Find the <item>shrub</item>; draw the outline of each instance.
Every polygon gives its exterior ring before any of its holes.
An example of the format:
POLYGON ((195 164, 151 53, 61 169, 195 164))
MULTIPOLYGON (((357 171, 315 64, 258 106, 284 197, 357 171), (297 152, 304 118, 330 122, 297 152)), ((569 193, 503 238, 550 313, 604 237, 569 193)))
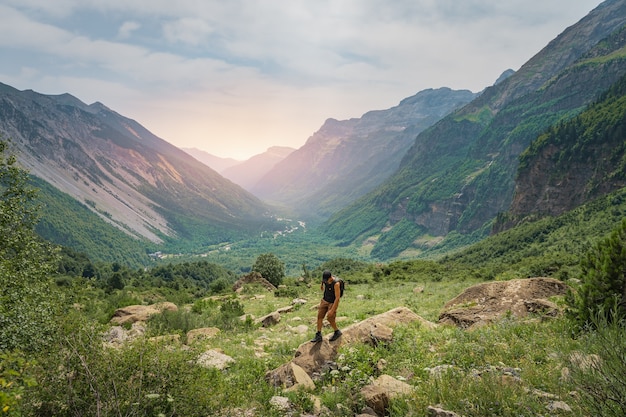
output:
POLYGON ((615 310, 607 314, 600 310, 592 319, 594 330, 581 336, 584 346, 584 354, 588 359, 582 362, 573 360, 574 356, 570 356, 569 366, 571 378, 581 395, 581 406, 587 410, 587 415, 608 416, 618 417, 626 415, 626 381, 624 377, 626 373, 626 352, 624 348, 626 341, 625 323, 615 317, 615 310))
POLYGON ((610 236, 596 244, 581 260, 582 284, 578 292, 569 294, 568 299, 569 308, 568 314, 580 327, 594 325, 594 317, 599 313, 605 314, 607 320, 615 319, 620 320, 626 318, 626 301, 623 296, 626 292, 626 219, 624 219, 620 227, 613 231, 610 236), (611 310, 615 314, 608 314, 611 310))
POLYGON ((103 347, 99 329, 85 327, 66 337, 57 351, 43 362, 40 369, 39 386, 25 395, 24 415, 37 416, 99 416, 164 415, 197 416, 210 415, 220 408, 219 397, 214 394, 223 388, 218 371, 201 367, 195 363, 196 351, 164 348, 162 344, 141 339, 118 349, 103 347))
POLYGON ((50 275, 56 269, 58 262, 55 250, 48 244, 40 240, 33 230, 39 216, 39 208, 35 203, 37 191, 27 186, 28 174, 16 165, 17 161, 14 156, 5 157, 6 142, 0 140, 0 350, 20 349, 28 353, 45 349, 53 340, 57 332, 58 323, 56 319, 61 315, 61 298, 50 275))
POLYGON ((258 256, 252 268, 252 271, 260 273, 263 277, 275 286, 280 285, 285 275, 285 265, 277 256, 271 253, 266 253, 258 256))

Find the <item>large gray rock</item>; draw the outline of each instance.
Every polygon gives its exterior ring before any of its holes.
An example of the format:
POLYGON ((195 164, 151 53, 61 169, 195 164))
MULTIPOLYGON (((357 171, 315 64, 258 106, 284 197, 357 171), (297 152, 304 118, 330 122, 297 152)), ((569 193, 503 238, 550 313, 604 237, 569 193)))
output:
POLYGON ((493 322, 506 314, 511 314, 516 317, 524 317, 531 313, 544 313, 551 316, 556 315, 556 305, 547 301, 549 297, 565 294, 569 288, 566 284, 556 279, 539 277, 538 278, 518 279, 513 280, 482 283, 468 288, 459 295, 445 304, 443 311, 439 317, 439 324, 451 324, 463 328, 469 328, 493 322))
POLYGON ((305 342, 299 346, 291 362, 271 371, 266 374, 266 380, 275 386, 279 386, 289 384, 283 377, 289 373, 284 368, 289 366, 292 361, 304 370, 311 377, 320 371, 324 365, 335 360, 342 345, 355 343, 359 342, 373 344, 392 341, 393 327, 400 324, 406 324, 417 321, 427 328, 432 328, 437 325, 420 317, 405 307, 398 307, 387 312, 374 316, 345 328, 340 338, 332 342, 326 337, 319 343, 305 342))

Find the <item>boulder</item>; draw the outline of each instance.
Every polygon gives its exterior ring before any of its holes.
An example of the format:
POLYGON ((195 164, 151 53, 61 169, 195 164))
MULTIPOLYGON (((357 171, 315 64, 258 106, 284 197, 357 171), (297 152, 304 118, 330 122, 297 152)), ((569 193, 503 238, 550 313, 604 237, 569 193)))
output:
POLYGON ((133 305, 120 308, 116 310, 110 322, 120 325, 127 323, 132 323, 140 321, 143 322, 147 321, 152 315, 159 314, 166 310, 171 311, 177 311, 178 309, 176 305, 170 302, 163 302, 150 305, 133 305))
POLYGON ((340 346, 358 342, 374 344, 392 341, 393 327, 400 324, 406 324, 417 321, 421 322, 426 327, 431 328, 437 325, 420 317, 405 307, 399 307, 386 312, 369 318, 342 329, 342 336, 330 343, 327 336, 319 343, 305 342, 299 346, 291 362, 285 364, 274 370, 270 371, 266 374, 266 380, 275 386, 287 385, 287 381, 282 378, 290 372, 286 369, 292 362, 300 367, 311 377, 320 371, 324 365, 336 359, 340 346))
POLYGON ((209 368, 215 368, 221 370, 227 369, 226 368, 236 361, 233 358, 217 350, 212 349, 206 351, 199 356, 197 360, 197 363, 202 366, 209 368))
POLYGON ((382 375, 370 384, 362 388, 361 392, 366 404, 370 407, 379 415, 385 415, 391 400, 397 396, 410 394, 414 389, 414 387, 404 382, 398 380, 388 375, 382 375))
POLYGON ((269 291, 275 291, 277 288, 271 283, 264 278, 263 278, 261 274, 257 272, 252 272, 237 280, 233 285, 233 292, 240 292, 243 288, 245 284, 258 283, 269 291))
POLYGON ((210 327, 204 328, 193 329, 187 332, 186 336, 187 344, 189 345, 196 342, 200 340, 212 338, 216 336, 220 331, 220 329, 215 327, 210 327))
POLYGON ((538 277, 539 278, 518 279, 507 281, 502 281, 483 283, 468 288, 462 293, 445 304, 443 311, 439 317, 439 324, 451 324, 463 328, 470 328, 489 323, 494 321, 506 314, 511 314, 515 317, 524 317, 531 313, 543 313, 547 315, 556 315, 557 308, 555 304, 547 301, 549 297, 566 294, 568 287, 565 283, 555 279, 538 277))
POLYGON ((275 311, 265 316, 259 318, 255 320, 255 324, 260 324, 264 327, 270 327, 279 323, 281 319, 280 315, 281 314, 275 311))
POLYGON ((286 391, 291 391, 303 389, 304 390, 315 390, 315 384, 311 378, 301 367, 291 361, 285 366, 280 368, 280 373, 271 376, 277 380, 267 381, 274 386, 281 386, 286 391))

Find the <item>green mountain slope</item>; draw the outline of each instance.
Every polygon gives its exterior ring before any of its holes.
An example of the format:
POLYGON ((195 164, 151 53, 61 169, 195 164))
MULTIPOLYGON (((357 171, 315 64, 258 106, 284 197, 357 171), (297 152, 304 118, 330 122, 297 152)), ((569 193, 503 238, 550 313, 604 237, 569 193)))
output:
POLYGON ((145 239, 134 238, 117 228, 112 226, 90 210, 88 206, 79 202, 67 194, 63 193, 40 178, 32 177, 32 186, 39 190, 37 201, 41 204, 43 216, 35 229, 38 235, 57 244, 74 249, 87 254, 92 261, 115 263, 136 267, 150 264, 149 248, 155 248, 155 244, 145 239))
POLYGON ((500 230, 529 219, 549 215, 558 215, 574 208, 588 201, 622 188, 626 186, 626 77, 623 77, 595 103, 574 119, 551 127, 548 131, 538 137, 520 157, 520 166, 517 176, 515 193, 511 207, 506 216, 500 216, 495 229, 500 230))
POLYGON ((383 259, 426 251, 443 240, 448 245, 472 242, 488 234, 491 223, 498 214, 508 210, 512 199, 519 156, 538 135, 551 125, 576 115, 626 73, 626 38, 623 26, 626 21, 626 1, 607 1, 575 25, 566 30, 513 75, 495 86, 489 88, 478 98, 418 136, 395 175, 373 192, 329 220, 322 228, 327 234, 346 243, 376 242, 371 255, 383 259))

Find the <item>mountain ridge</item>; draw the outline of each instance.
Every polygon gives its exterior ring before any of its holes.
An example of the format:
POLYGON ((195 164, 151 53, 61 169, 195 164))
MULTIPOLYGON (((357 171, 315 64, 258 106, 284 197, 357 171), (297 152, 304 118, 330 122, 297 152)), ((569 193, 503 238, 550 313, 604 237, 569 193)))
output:
POLYGON ((519 154, 546 128, 561 119, 574 116, 619 78, 626 69, 626 62, 623 58, 624 39, 620 35, 626 22, 626 2, 609 0, 603 3, 574 25, 568 28, 520 68, 516 73, 497 84, 486 89, 479 97, 418 135, 400 163, 400 169, 378 188, 334 216, 322 226, 324 231, 345 244, 375 240, 372 254, 384 258, 401 255, 402 251, 413 248, 410 253, 414 255, 437 244, 452 232, 478 239, 489 232, 489 224, 499 213, 507 210, 512 197, 519 154), (612 33, 616 41, 609 46, 612 33), (401 237, 403 245, 396 244, 401 237))
POLYGON ((476 96, 470 90, 455 90, 444 87, 436 89, 425 89, 410 97, 404 99, 396 106, 389 109, 368 111, 359 118, 340 120, 330 118, 298 149, 281 161, 261 179, 251 191, 256 195, 270 203, 289 208, 299 215, 311 218, 325 218, 375 187, 396 169, 402 156, 410 145, 415 135, 476 96))
POLYGON ((268 216, 270 209, 254 196, 221 176, 183 151, 154 135, 135 121, 124 117, 98 102, 88 105, 68 94, 53 96, 40 94, 28 89, 23 92, 1 83, 0 88, 0 132, 10 139, 19 161, 31 174, 41 178, 85 204, 103 220, 138 238, 145 238, 156 243, 169 239, 193 236, 208 241, 221 241, 239 233, 258 229, 263 224, 272 222, 268 216))

